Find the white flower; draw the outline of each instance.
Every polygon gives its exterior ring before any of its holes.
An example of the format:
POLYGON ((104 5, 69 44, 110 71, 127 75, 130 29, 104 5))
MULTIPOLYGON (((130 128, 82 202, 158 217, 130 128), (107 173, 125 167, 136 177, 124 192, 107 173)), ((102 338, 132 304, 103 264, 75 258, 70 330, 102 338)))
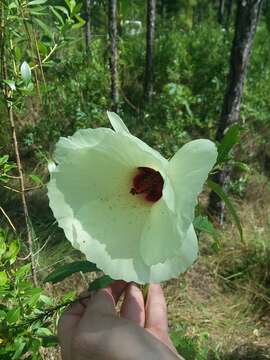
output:
POLYGON ((60 139, 56 146, 55 157, 58 166, 50 166, 51 179, 48 185, 48 194, 51 207, 60 227, 64 230, 66 236, 73 246, 81 251, 89 261, 96 263, 98 267, 113 278, 140 283, 159 282, 172 278, 185 271, 196 260, 198 249, 197 238, 192 224, 197 198, 207 177, 217 158, 217 149, 211 141, 203 139, 192 141, 186 144, 168 161, 146 144, 131 134, 121 119, 115 113, 107 112, 113 129, 103 128, 80 130, 70 137, 60 139))

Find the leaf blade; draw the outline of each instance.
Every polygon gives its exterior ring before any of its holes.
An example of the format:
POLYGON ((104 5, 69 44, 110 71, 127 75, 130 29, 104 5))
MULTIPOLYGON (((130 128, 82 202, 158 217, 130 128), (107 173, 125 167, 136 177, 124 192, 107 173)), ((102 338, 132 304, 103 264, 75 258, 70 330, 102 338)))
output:
POLYGON ((28 1, 28 6, 32 6, 37 5, 44 4, 48 1, 46 0, 33 0, 29 2, 28 1))
POLYGON ((238 229, 240 236, 242 242, 243 240, 243 231, 241 223, 236 211, 231 201, 220 185, 210 180, 208 180, 207 183, 210 189, 216 193, 226 205, 228 208, 235 222, 238 229))
POLYGON ((59 282, 63 280, 67 277, 68 277, 77 272, 84 272, 82 273, 98 271, 100 270, 96 267, 96 265, 88 261, 75 261, 75 262, 67 264, 64 265, 58 268, 48 275, 43 281, 44 282, 50 282, 54 284, 59 282))
POLYGON ((218 147, 218 153, 217 164, 219 164, 227 160, 228 155, 230 151, 235 144, 239 142, 240 138, 241 127, 240 124, 233 124, 227 131, 218 147))
POLYGON ((96 291, 100 289, 104 288, 111 284, 114 280, 109 276, 107 275, 105 275, 101 277, 96 279, 92 282, 90 284, 88 290, 91 291, 96 291))

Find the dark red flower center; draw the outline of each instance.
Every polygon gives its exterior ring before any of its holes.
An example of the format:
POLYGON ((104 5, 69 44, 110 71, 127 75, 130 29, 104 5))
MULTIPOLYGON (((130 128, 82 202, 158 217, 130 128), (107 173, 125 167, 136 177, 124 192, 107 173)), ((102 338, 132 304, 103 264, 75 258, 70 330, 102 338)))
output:
POLYGON ((156 202, 161 198, 163 189, 164 181, 160 173, 153 169, 146 167, 138 167, 138 173, 134 176, 133 181, 133 186, 129 193, 134 195, 139 194, 143 194, 146 201, 152 202, 156 202))

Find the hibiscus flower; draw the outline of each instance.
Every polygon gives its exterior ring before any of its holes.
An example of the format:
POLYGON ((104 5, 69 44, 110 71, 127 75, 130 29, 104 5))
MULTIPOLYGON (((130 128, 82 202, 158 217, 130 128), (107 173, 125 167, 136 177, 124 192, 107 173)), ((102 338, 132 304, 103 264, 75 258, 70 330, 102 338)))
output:
POLYGON ((198 254, 198 243, 192 222, 198 194, 202 191, 203 185, 216 161, 217 153, 215 144, 205 139, 195 140, 185 144, 169 161, 138 138, 132 135, 118 115, 108 111, 108 116, 114 130, 108 128, 86 129, 79 130, 72 136, 60 139, 56 146, 55 155, 56 164, 49 166, 51 177, 48 187, 50 206, 59 225, 64 231, 67 238, 75 248, 81 251, 89 261, 93 262, 108 275, 115 279, 120 279, 141 283, 160 282, 177 276, 188 269, 196 259, 198 254))

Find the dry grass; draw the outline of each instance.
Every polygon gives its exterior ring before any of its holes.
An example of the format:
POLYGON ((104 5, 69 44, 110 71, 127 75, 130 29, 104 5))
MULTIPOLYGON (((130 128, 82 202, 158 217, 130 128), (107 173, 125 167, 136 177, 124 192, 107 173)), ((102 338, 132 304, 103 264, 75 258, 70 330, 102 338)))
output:
POLYGON ((241 243, 236 227, 228 221, 224 229, 220 230, 221 245, 218 252, 214 252, 211 247, 211 239, 203 235, 200 240, 201 255, 199 260, 187 274, 181 279, 168 282, 165 286, 165 292, 168 303, 170 324, 173 329, 179 326, 185 329, 186 335, 198 337, 205 332, 208 336, 208 345, 214 349, 218 348, 226 353, 231 352, 236 347, 248 343, 269 348, 270 344, 270 221, 270 193, 269 182, 263 176, 252 177, 248 186, 245 201, 239 200, 235 201, 238 213, 244 225, 245 241, 241 243))

